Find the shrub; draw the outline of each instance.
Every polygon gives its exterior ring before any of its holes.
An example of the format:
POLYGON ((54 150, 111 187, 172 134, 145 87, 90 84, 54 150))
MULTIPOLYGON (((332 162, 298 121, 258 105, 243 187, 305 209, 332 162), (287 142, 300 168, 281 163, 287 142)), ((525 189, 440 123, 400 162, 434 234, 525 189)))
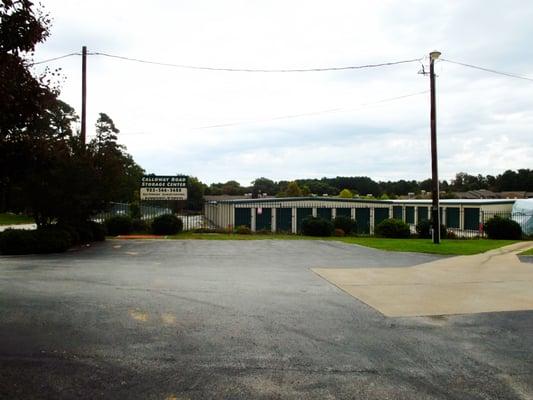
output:
POLYGON ((72 236, 67 230, 56 227, 49 227, 36 230, 23 230, 9 229, 2 233, 0 237, 0 253, 8 255, 42 253, 51 253, 64 252, 73 245, 72 236))
POLYGON ((132 231, 132 221, 131 217, 123 215, 117 215, 119 216, 114 216, 106 220, 105 222, 108 234, 112 236, 122 235, 126 234, 130 234, 132 231))
POLYGON ((34 252, 43 253, 57 253, 66 251, 74 244, 72 241, 72 236, 65 230, 58 227, 49 227, 34 231, 37 245, 34 252))
POLYGON ((376 235, 388 238, 408 238, 410 235, 410 230, 409 225, 401 220, 395 219, 385 219, 377 225, 375 231, 376 235))
POLYGON ((238 225, 235 229, 235 233, 238 234, 250 234, 252 233, 251 229, 247 226, 243 225, 239 226, 238 225))
POLYGON ((133 219, 132 222, 132 231, 135 232, 150 232, 151 230, 150 224, 146 221, 141 219, 133 219))
POLYGON ((134 220, 140 220, 141 218, 141 210, 140 206, 138 202, 131 202, 129 206, 129 213, 130 217, 134 220))
POLYGON ((304 235, 313 236, 331 236, 334 229, 333 224, 331 221, 318 217, 306 217, 302 222, 301 230, 304 235))
MULTIPOLYGON (((421 220, 416 226, 416 231, 420 239, 421 238, 432 238, 431 232, 432 226, 432 225, 431 221, 427 220, 421 220)), ((441 224, 440 229, 440 237, 442 238, 446 238, 447 236, 447 230, 446 226, 441 224)))
POLYGON ((180 233, 183 229, 183 223, 181 219, 172 214, 165 214, 157 217, 153 219, 152 226, 152 233, 159 235, 170 235, 180 233))
POLYGON ((93 241, 105 241, 105 237, 107 233, 105 225, 94 221, 90 221, 89 220, 88 225, 92 233, 93 241))
POLYGON ((37 239, 34 231, 13 229, 6 229, 0 236, 0 252, 7 255, 24 254, 30 254, 36 252, 37 244, 37 239))
POLYGON ((344 216, 337 216, 333 221, 334 228, 343 230, 344 234, 349 234, 356 231, 356 225, 357 227, 356 221, 352 220, 350 217, 344 216))
POLYGON ((522 238, 522 230, 519 224, 515 221, 497 216, 495 216, 487 221, 484 225, 485 231, 490 239, 514 239, 514 240, 522 238))
POLYGON ((57 228, 67 232, 70 236, 70 241, 71 245, 75 245, 80 243, 81 241, 80 235, 78 231, 73 225, 63 223, 59 223, 56 227, 57 228))

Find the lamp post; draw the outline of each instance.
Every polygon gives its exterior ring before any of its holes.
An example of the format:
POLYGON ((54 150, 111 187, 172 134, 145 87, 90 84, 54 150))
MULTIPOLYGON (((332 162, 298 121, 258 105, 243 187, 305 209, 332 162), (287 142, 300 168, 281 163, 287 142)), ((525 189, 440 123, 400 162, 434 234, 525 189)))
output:
POLYGON ((438 59, 441 53, 437 51, 430 52, 430 87, 431 109, 431 148, 432 170, 432 210, 433 244, 440 244, 440 220, 439 197, 438 163, 437 153, 436 118, 436 107, 435 82, 434 63, 436 59, 438 59))

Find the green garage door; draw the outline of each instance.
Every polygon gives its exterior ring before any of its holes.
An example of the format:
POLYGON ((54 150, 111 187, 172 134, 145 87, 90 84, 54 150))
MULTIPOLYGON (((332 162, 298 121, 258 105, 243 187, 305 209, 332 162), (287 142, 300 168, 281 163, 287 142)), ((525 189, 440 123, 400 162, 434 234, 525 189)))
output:
POLYGON ((300 232, 301 230, 301 224, 304 219, 309 216, 312 216, 312 208, 297 208, 297 232, 300 232))
POLYGON ((251 212, 250 208, 235 208, 235 227, 242 226, 246 226, 250 228, 251 228, 251 212))
POLYGON ((288 232, 288 233, 292 232, 292 208, 276 208, 276 228, 277 232, 288 232))
POLYGON ((351 218, 351 209, 349 208, 336 208, 336 216, 344 216, 350 218, 351 218))
POLYGON ((393 218, 399 220, 403 220, 403 213, 402 206, 393 206, 393 218))
POLYGON ((412 206, 406 206, 406 220, 405 222, 409 224, 414 224, 415 218, 414 207, 412 206))
POLYGON ((480 221, 479 220, 480 209, 478 208, 464 208, 464 229, 467 230, 478 230, 480 221))
POLYGON ((417 210, 418 218, 418 222, 425 221, 423 220, 428 220, 428 207, 421 207, 419 206, 417 210))
POLYGON ((446 226, 449 228, 460 228, 460 208, 456 207, 447 207, 446 210, 446 226))
POLYGON ((332 218, 332 209, 330 208, 317 208, 317 216, 327 220, 331 220, 332 218))
POLYGON ((389 208, 375 208, 374 211, 375 226, 376 226, 381 222, 384 220, 389 218, 389 208))
POLYGON ((262 213, 259 213, 259 209, 256 209, 256 231, 264 230, 271 231, 272 227, 272 209, 270 208, 260 208, 261 212, 262 213))
POLYGON ((368 234, 370 233, 370 209, 368 208, 356 208, 355 210, 357 226, 357 233, 368 234))

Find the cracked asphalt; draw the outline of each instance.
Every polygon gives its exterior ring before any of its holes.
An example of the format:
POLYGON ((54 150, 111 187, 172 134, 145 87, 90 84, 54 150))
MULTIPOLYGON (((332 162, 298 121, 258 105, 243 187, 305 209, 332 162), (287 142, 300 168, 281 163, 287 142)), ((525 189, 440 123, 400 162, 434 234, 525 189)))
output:
POLYGON ((335 242, 309 241, 111 241, 63 254, 0 258, 0 399, 392 399, 533 399, 533 312, 512 312, 433 317, 387 318, 330 284, 309 270, 315 267, 389 267, 413 265, 434 260, 438 256, 386 252, 335 242))

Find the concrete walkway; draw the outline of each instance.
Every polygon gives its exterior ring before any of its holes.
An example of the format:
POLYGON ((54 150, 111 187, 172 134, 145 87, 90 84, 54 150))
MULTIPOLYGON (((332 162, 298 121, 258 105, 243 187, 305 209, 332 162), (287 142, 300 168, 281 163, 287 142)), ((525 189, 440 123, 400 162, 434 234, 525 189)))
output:
POLYGON ((368 268, 346 269, 316 268, 312 270, 350 295, 373 307, 385 315, 390 317, 480 313, 483 312, 533 310, 533 264, 521 262, 516 254, 533 247, 533 242, 522 242, 480 254, 442 259, 410 267, 396 268, 368 268))

